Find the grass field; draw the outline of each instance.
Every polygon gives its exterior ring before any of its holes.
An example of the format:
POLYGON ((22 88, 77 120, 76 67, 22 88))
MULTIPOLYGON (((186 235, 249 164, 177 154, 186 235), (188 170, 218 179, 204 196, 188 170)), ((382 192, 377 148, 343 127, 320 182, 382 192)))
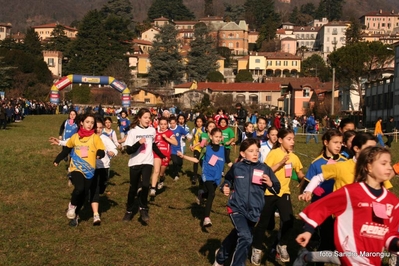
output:
MULTIPOLYGON (((225 211, 226 197, 218 192, 213 207, 211 216, 213 227, 206 229, 201 228, 202 208, 195 204, 195 196, 199 187, 192 187, 188 177, 182 175, 177 183, 167 176, 165 190, 157 196, 150 206, 150 223, 147 227, 140 224, 137 213, 131 222, 122 222, 129 184, 127 163, 128 155, 119 155, 112 160, 111 183, 107 189, 107 195, 100 198, 101 226, 96 227, 92 226, 92 212, 88 204, 81 213, 81 220, 78 228, 70 228, 65 213, 73 187, 67 187, 66 169, 67 165, 63 162, 57 168, 51 164, 60 150, 60 146, 51 146, 48 141, 49 136, 57 136, 59 127, 66 117, 61 115, 46 116, 28 116, 23 122, 9 125, 9 130, 0 132, 0 265, 192 265, 211 265, 214 260, 214 252, 224 238, 232 230, 232 225, 225 211)), ((305 144, 304 137, 300 136, 296 140, 296 150, 306 170, 313 158, 320 154, 321 144, 305 144)), ((289 251, 293 262, 299 247, 294 240, 301 229, 301 223, 297 216, 289 251)), ((394 141, 392 150, 394 162, 399 161, 398 144, 394 141)), ((295 215, 307 204, 294 201, 295 215)), ((192 163, 185 162, 183 170, 190 174, 192 163)), ((291 182, 293 199, 297 198, 296 184, 291 182)), ((393 180, 395 194, 399 192, 397 179, 393 180)), ((273 262, 264 261, 267 266, 273 262)), ((236 155, 233 148, 232 158, 236 155)))

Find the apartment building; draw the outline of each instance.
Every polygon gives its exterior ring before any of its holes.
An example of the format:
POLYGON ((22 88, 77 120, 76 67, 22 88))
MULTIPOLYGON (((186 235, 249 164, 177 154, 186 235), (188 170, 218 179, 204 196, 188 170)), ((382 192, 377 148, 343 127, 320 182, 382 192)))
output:
POLYGON ((43 51, 43 56, 44 60, 47 64, 48 68, 51 72, 53 75, 53 76, 58 78, 62 76, 62 60, 63 56, 62 52, 56 51, 43 51))
POLYGON ((319 31, 318 37, 319 49, 318 49, 322 54, 325 60, 329 54, 334 51, 346 45, 346 36, 345 34, 349 24, 348 22, 337 21, 333 21, 324 25, 319 31))
POLYGON ((395 13, 395 11, 393 10, 389 12, 380 9, 380 10, 367 13, 364 15, 360 17, 360 23, 366 26, 366 29, 372 31, 372 33, 391 33, 394 29, 395 28, 399 27, 399 13, 395 13))
POLYGON ((51 24, 47 24, 35 26, 32 27, 34 30, 38 35, 40 40, 43 41, 52 37, 51 35, 55 28, 60 25, 64 28, 65 35, 69 38, 76 38, 76 36, 78 32, 79 31, 75 28, 67 26, 57 23, 49 23, 51 24))
POLYGON ((319 46, 320 46, 319 42, 317 38, 320 27, 310 26, 294 26, 293 29, 293 34, 295 37, 297 41, 297 48, 301 48, 305 47, 308 51, 317 51, 319 46))

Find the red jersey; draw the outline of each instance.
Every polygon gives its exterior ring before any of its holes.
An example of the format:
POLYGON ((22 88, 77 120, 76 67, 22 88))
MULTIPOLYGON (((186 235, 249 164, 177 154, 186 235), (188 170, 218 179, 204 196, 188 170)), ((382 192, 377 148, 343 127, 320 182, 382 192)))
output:
POLYGON ((399 203, 399 199, 395 195, 384 188, 381 196, 377 198, 371 193, 366 184, 360 182, 347 185, 308 206, 299 214, 301 218, 313 227, 317 227, 328 217, 332 215, 336 216, 334 228, 334 242, 337 250, 334 254, 339 257, 342 265, 380 265, 385 253, 383 253, 384 247, 384 240, 388 231, 394 208, 399 203))
POLYGON ((399 205, 398 205, 394 208, 393 212, 393 216, 392 220, 390 224, 389 231, 386 235, 385 238, 385 246, 386 250, 389 250, 389 245, 390 247, 391 241, 395 238, 399 238, 399 205))
POLYGON ((167 157, 170 157, 171 150, 170 145, 170 143, 166 141, 164 137, 161 135, 164 135, 169 138, 170 138, 174 135, 172 131, 169 129, 165 130, 167 131, 161 132, 158 130, 156 130, 155 142, 160 151, 167 157))
POLYGON ((217 127, 219 127, 219 121, 222 117, 223 118, 227 119, 228 122, 229 120, 227 116, 223 114, 224 115, 217 114, 214 116, 214 120, 215 122, 217 127))

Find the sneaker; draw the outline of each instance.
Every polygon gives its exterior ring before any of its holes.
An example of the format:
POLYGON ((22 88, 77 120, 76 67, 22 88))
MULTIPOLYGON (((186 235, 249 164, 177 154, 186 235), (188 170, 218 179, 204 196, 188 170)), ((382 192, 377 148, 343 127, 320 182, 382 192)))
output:
POLYGON ((196 199, 196 203, 199 205, 201 205, 203 202, 203 198, 202 196, 204 192, 204 190, 200 189, 198 192, 196 199))
POLYGON ((298 255, 296 259, 293 264, 293 266, 303 266, 307 264, 307 263, 304 258, 309 252, 306 248, 301 248, 298 253, 298 255))
POLYGON ((174 179, 174 181, 178 181, 179 180, 179 176, 175 176, 174 179))
POLYGON ((262 251, 260 249, 252 248, 251 263, 255 265, 260 265, 261 263, 262 255, 262 251))
POLYGON ((279 216, 280 218, 280 215, 278 211, 277 210, 274 214, 274 216, 278 218, 279 216))
POLYGON ((203 220, 203 225, 204 227, 208 227, 212 226, 212 223, 210 218, 209 217, 205 217, 204 222, 203 220))
POLYGON ((148 224, 149 220, 148 209, 143 209, 145 208, 141 209, 140 210, 140 217, 143 222, 147 224, 148 224))
POLYGON ((75 210, 76 210, 76 206, 75 206, 70 203, 69 203, 68 207, 68 211, 67 211, 66 215, 68 219, 75 219, 76 215, 75 210))
POLYGON ((127 210, 123 218, 123 221, 127 221, 125 222, 131 221, 133 217, 133 213, 128 211, 127 210))
POLYGON ((156 189, 155 188, 151 188, 150 191, 150 195, 151 197, 155 197, 156 195, 156 189))
POLYGON ((217 255, 219 251, 219 250, 218 248, 215 252, 215 260, 213 264, 213 266, 223 266, 223 264, 219 264, 216 259, 217 255))
POLYGON ((93 225, 96 226, 101 224, 100 214, 99 216, 99 214, 95 214, 93 217, 93 225))
POLYGON ((276 247, 277 255, 276 253, 277 257, 282 261, 280 262, 289 262, 290 260, 290 258, 287 250, 287 246, 285 245, 277 245, 276 247))
POLYGON ((79 220, 79 216, 76 216, 76 217, 70 220, 69 225, 69 226, 73 227, 77 227, 79 223, 78 220, 79 220))
POLYGON ((164 184, 163 182, 159 182, 157 185, 157 189, 160 190, 163 188, 164 184))

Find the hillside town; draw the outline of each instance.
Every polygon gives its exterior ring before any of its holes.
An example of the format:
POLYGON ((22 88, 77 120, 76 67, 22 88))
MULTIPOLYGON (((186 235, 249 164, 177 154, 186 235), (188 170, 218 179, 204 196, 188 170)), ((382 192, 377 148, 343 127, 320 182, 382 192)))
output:
MULTIPOLYGON (((330 21, 326 18, 314 20, 306 26, 299 26, 289 22, 282 23, 276 30, 276 47, 274 52, 256 52, 251 50, 258 40, 259 32, 253 30, 245 20, 241 20, 237 23, 233 21, 224 21, 223 17, 210 16, 191 21, 173 21, 165 17, 160 17, 153 20, 151 27, 141 32, 140 36, 129 41, 132 47, 132 52, 127 52, 126 56, 133 79, 131 94, 131 104, 152 106, 177 104, 183 109, 192 109, 202 100, 204 93, 209 95, 212 102, 221 93, 232 97, 233 101, 279 111, 295 116, 305 115, 317 105, 328 105, 337 112, 365 115, 365 123, 374 122, 376 118, 392 116, 399 121, 399 83, 398 79, 399 65, 399 13, 394 11, 375 10, 360 16, 359 21, 362 26, 360 42, 380 42, 395 51, 395 56, 386 61, 382 66, 375 64, 371 68, 379 69, 372 78, 360 77, 361 95, 358 90, 353 90, 352 86, 360 86, 356 84, 348 86, 332 81, 325 82, 318 77, 318 65, 313 66, 311 76, 301 76, 303 61, 314 55, 319 55, 327 64, 330 53, 346 46, 346 32, 351 26, 351 21, 330 21), (205 23, 218 47, 228 48, 233 63, 226 66, 224 57, 219 56, 216 70, 223 75, 223 82, 199 81, 184 76, 179 84, 172 83, 165 89, 151 87, 148 83, 148 75, 151 68, 149 53, 152 48, 154 40, 165 25, 173 25, 178 32, 179 52, 185 62, 189 60, 187 56, 191 49, 190 44, 194 38, 194 28, 197 23, 205 23), (236 76, 242 71, 250 72, 252 79, 244 83, 237 83, 236 76), (363 100, 365 107, 360 106, 363 100)), ((42 43, 49 42, 53 37, 52 33, 58 27, 62 27, 66 37, 75 40, 79 29, 56 23, 32 26, 42 43)), ((59 80, 66 74, 73 74, 63 72, 64 54, 59 51, 45 50, 42 55, 55 80, 59 80)), ((24 34, 13 32, 11 23, 1 23, 0 28, 0 40, 10 38, 19 43, 24 43, 24 34)))

